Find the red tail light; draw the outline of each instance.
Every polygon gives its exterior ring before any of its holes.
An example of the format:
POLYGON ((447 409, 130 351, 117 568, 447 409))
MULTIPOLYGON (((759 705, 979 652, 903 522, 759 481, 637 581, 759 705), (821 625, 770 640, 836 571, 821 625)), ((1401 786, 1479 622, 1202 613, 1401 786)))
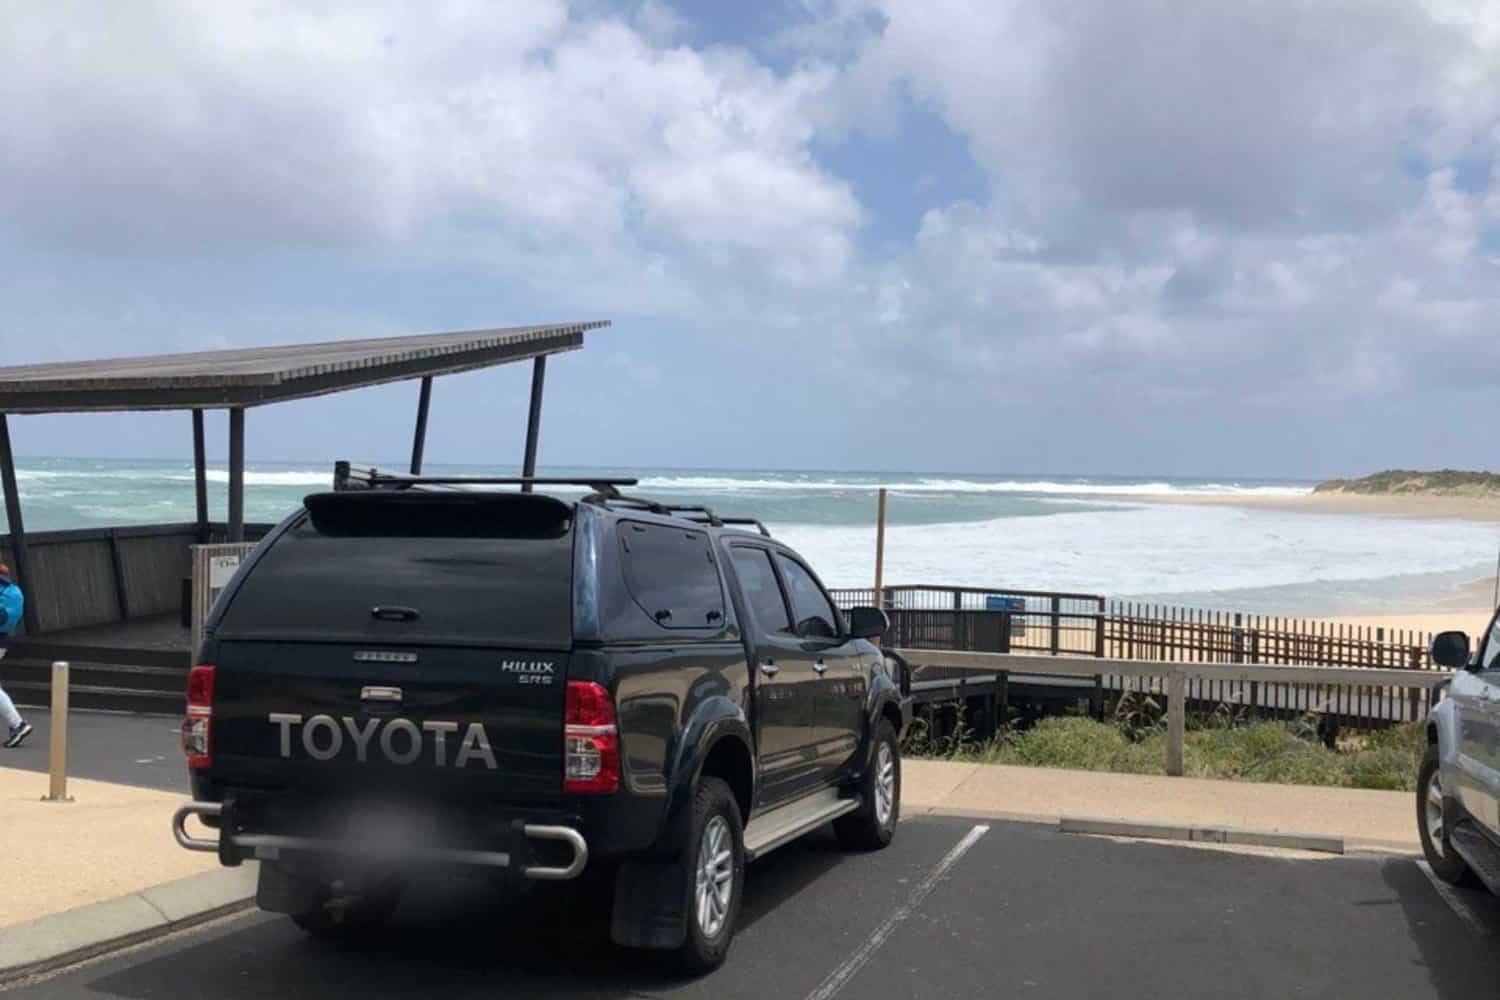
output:
POLYGON ((566 690, 564 749, 565 753, 564 791, 568 793, 607 794, 618 790, 621 772, 618 733, 614 703, 608 691, 596 682, 569 681, 566 690))
POLYGON ((215 669, 212 665, 194 666, 189 673, 187 688, 187 711, 181 729, 182 745, 190 768, 206 768, 212 764, 211 745, 212 711, 214 692, 215 669))

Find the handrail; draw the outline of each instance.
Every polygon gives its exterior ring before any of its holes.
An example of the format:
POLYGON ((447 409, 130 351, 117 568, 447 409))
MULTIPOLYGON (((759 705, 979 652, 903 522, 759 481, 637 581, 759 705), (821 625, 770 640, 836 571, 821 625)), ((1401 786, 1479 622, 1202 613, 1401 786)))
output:
POLYGON ((1454 672, 1436 669, 1341 667, 1323 667, 1296 665, 1150 661, 1108 657, 979 652, 914 648, 900 648, 892 650, 906 660, 914 673, 927 665, 1006 674, 1013 671, 1064 676, 1099 676, 1165 677, 1168 681, 1167 700, 1168 730, 1166 772, 1174 776, 1182 776, 1186 725, 1186 683, 1189 678, 1231 681, 1295 683, 1335 686, 1381 687, 1430 690, 1449 682, 1454 672))
POLYGON ((1103 674, 1136 677, 1173 677, 1235 681, 1251 681, 1428 689, 1440 686, 1452 678, 1452 671, 1437 669, 1308 666, 1292 664, 1258 664, 1158 661, 1076 655, 980 652, 936 649, 902 648, 894 650, 916 667, 937 666, 987 671, 1023 671, 1031 673, 1090 677, 1103 674))

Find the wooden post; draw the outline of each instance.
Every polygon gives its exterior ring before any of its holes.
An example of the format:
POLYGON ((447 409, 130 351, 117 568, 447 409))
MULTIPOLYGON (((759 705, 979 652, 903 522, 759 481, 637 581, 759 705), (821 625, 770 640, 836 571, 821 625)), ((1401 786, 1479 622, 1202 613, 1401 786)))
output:
POLYGON ((52 664, 51 695, 49 792, 43 801, 62 802, 72 801, 67 794, 67 738, 69 703, 69 662, 57 661, 52 664))
POLYGON ((1060 599, 1054 595, 1050 600, 1051 610, 1051 653, 1056 656, 1060 650, 1060 628, 1061 624, 1060 613, 1060 599))
POLYGON ((1179 669, 1173 669, 1168 678, 1168 731, 1167 762, 1166 766, 1168 775, 1180 776, 1184 773, 1185 715, 1186 703, 1185 690, 1185 674, 1179 669))
POLYGON ((112 578, 118 609, 119 621, 127 621, 130 617, 130 612, 123 560, 117 530, 111 527, 108 531, 108 544, 111 563, 112 578))
POLYGON ((877 529, 874 586, 874 597, 875 607, 885 608, 883 590, 883 570, 885 537, 887 489, 881 486, 878 491, 877 522, 877 529))
POLYGON ((997 734, 1004 731, 1008 714, 1008 689, 1009 671, 1000 671, 997 676, 997 689, 996 693, 997 709, 997 734))

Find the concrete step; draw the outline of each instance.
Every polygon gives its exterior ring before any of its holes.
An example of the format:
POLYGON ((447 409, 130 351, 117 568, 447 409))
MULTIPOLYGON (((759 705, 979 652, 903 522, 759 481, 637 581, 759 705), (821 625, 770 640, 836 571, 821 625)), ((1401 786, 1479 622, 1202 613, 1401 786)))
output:
MULTIPOLYGON (((184 712, 185 696, 182 692, 169 693, 149 691, 115 686, 70 684, 69 699, 71 708, 102 710, 157 715, 180 716, 184 712)), ((18 706, 43 708, 51 706, 51 682, 15 681, 5 680, 4 687, 18 706)))
MULTIPOLYGON (((81 687, 116 688, 173 695, 182 699, 186 689, 187 670, 174 667, 131 666, 105 663, 75 662, 70 665, 70 685, 75 690, 81 687)), ((25 682, 46 686, 51 684, 52 668, 50 662, 7 658, 0 662, 0 683, 8 687, 25 682)))

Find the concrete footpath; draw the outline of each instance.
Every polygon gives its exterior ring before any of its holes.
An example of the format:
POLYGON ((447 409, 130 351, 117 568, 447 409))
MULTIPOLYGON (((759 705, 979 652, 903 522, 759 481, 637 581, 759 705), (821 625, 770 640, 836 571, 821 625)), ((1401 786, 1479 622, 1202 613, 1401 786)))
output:
POLYGON ((170 833, 170 816, 185 797, 172 793, 73 778, 67 783, 72 802, 57 803, 41 801, 49 789, 46 774, 0 767, 0 855, 4 860, 4 889, 0 893, 0 928, 214 869, 218 862, 212 855, 185 851, 177 846, 170 833))
POLYGON ((1220 780, 916 760, 904 760, 902 806, 905 816, 927 813, 1054 823, 1065 817, 1081 817, 1195 828, 1229 828, 1342 838, 1348 850, 1420 854, 1413 793, 1401 792, 1228 781, 1220 780))
MULTIPOLYGON (((45 803, 46 776, 0 767, 0 834, 4 839, 6 889, 0 896, 0 983, 200 922, 247 905, 254 893, 254 865, 221 870, 214 855, 184 851, 170 834, 170 816, 184 796, 168 792, 85 780, 70 780, 71 803, 45 803)), ((903 815, 940 814, 1054 824, 1066 816, 1194 828, 1233 828, 1343 838, 1348 849, 1419 853, 1412 795, 1401 793, 911 760, 903 763, 903 815)))

